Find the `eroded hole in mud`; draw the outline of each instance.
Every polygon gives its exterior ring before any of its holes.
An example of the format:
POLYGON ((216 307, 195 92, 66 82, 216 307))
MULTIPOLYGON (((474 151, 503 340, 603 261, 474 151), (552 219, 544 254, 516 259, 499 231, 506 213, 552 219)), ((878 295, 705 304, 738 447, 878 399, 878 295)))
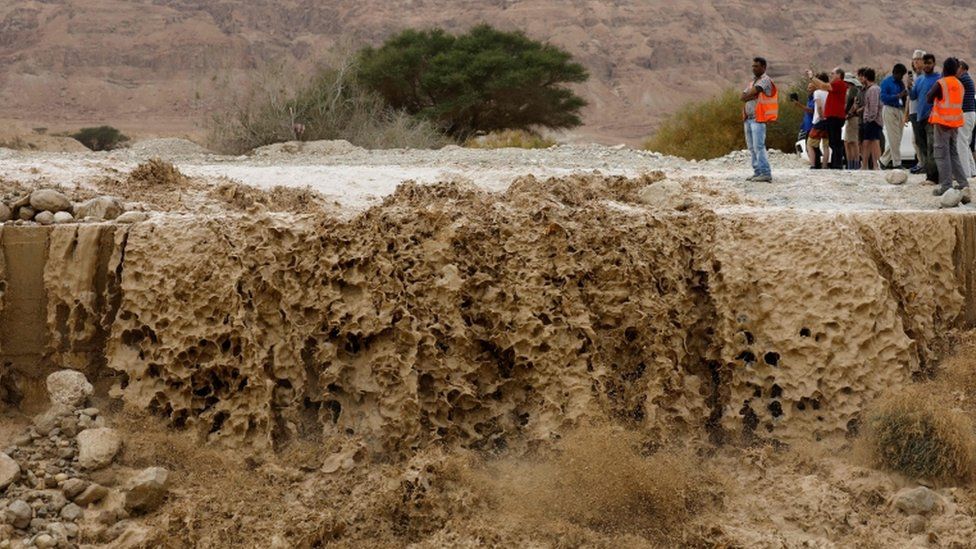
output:
POLYGON ((774 401, 769 404, 768 408, 771 415, 775 418, 781 417, 783 414, 782 404, 778 401, 774 401))
POLYGON ((770 396, 773 398, 779 398, 782 396, 783 392, 782 388, 777 384, 773 384, 770 390, 770 396))
POLYGON ((764 362, 768 365, 775 367, 779 364, 780 357, 779 353, 775 352, 767 352, 764 356, 764 362))
POLYGON ((811 332, 809 328, 804 328, 800 329, 799 335, 802 337, 807 338, 811 336, 811 332))
POLYGON ((735 359, 741 361, 751 364, 756 362, 756 357, 753 352, 748 350, 743 350, 735 359))

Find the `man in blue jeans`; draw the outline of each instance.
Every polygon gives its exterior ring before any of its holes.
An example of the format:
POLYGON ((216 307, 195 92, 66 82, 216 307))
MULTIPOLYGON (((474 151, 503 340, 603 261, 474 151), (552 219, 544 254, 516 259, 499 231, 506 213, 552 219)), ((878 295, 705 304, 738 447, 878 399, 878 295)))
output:
POLYGON ((768 159, 766 147, 766 123, 776 120, 778 111, 776 106, 778 99, 773 82, 766 73, 767 63, 764 58, 755 57, 752 66, 753 78, 742 93, 740 98, 744 105, 743 112, 745 140, 751 154, 752 166, 754 173, 747 181, 766 182, 772 182, 770 165, 768 159))

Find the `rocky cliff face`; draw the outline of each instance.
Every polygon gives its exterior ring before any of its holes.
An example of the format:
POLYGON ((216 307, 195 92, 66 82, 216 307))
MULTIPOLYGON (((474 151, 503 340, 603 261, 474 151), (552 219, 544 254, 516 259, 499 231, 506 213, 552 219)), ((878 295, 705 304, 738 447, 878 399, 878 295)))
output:
POLYGON ((273 59, 288 59, 308 66, 335 44, 375 44, 403 27, 441 26, 457 32, 482 21, 507 29, 523 29, 532 37, 550 41, 571 51, 590 69, 593 78, 579 90, 591 103, 578 137, 608 141, 638 140, 651 132, 656 122, 688 100, 705 96, 748 77, 751 55, 767 55, 775 75, 789 77, 810 65, 822 68, 868 64, 884 67, 905 58, 917 47, 966 56, 975 45, 967 30, 976 24, 976 14, 957 1, 897 2, 886 0, 857 8, 836 0, 803 4, 774 0, 760 17, 749 3, 733 0, 642 2, 634 0, 554 2, 550 0, 499 0, 488 2, 454 2, 447 0, 411 0, 347 2, 300 0, 265 1, 103 0, 49 0, 6 3, 0 11, 0 117, 55 128, 107 121, 136 132, 155 134, 192 131, 204 118, 214 99, 214 77, 247 70, 273 59))

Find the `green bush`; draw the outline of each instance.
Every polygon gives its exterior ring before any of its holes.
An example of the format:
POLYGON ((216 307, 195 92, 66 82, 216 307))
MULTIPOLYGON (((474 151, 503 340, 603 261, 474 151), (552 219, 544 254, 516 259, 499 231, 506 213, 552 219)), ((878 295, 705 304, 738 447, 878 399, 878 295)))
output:
MULTIPOLYGON (((742 107, 739 90, 729 90, 703 102, 686 105, 666 120, 660 128, 644 145, 645 149, 688 159, 702 160, 721 157, 733 151, 741 150, 746 147, 743 128, 742 107)), ((803 115, 802 110, 789 102, 789 94, 796 91, 802 99, 806 97, 805 90, 801 92, 796 86, 779 88, 779 121, 767 125, 766 148, 793 153, 803 115)))
POLYGON ((360 52, 359 80, 369 89, 375 91, 391 106, 430 121, 462 142, 478 132, 492 132, 509 129, 554 128, 572 128, 581 124, 580 110, 587 104, 563 84, 587 81, 588 74, 581 64, 573 62, 570 54, 559 48, 532 40, 520 32, 503 32, 482 24, 462 35, 454 36, 438 29, 425 31, 407 30, 389 39, 379 49, 367 48, 360 52))
POLYGON ((112 126, 104 126, 83 128, 70 136, 80 142, 88 148, 94 151, 105 151, 117 148, 129 139, 117 129, 112 126))
POLYGON ((442 146, 448 141, 432 124, 391 108, 378 95, 367 90, 355 80, 355 65, 347 59, 320 70, 310 79, 300 72, 283 66, 267 67, 259 71, 247 81, 235 84, 234 91, 225 93, 226 102, 211 118, 208 125, 210 147, 217 151, 233 154, 241 154, 265 145, 296 140, 346 140, 355 145, 367 148, 434 148, 442 146))

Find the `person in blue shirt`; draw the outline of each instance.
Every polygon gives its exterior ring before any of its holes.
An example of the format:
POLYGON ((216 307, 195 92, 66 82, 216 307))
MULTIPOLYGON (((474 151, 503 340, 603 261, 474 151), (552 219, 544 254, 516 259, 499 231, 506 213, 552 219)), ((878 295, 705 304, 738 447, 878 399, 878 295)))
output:
MULTIPOLYGON (((801 125, 798 140, 806 140, 813 126, 813 121, 815 109, 815 101, 812 93, 811 93, 805 106, 800 102, 798 98, 794 99, 791 95, 791 102, 798 108, 804 111, 804 116, 801 125)), ((811 166, 816 165, 815 149, 809 146, 807 150, 811 166)))
POLYGON ((925 140, 924 147, 926 154, 925 168, 927 184, 938 185, 939 175, 934 156, 934 128, 927 123, 933 105, 927 102, 926 98, 928 93, 941 77, 941 73, 935 72, 936 59, 934 55, 927 52, 923 58, 923 75, 912 85, 909 95, 910 99, 918 101, 917 114, 917 122, 923 126, 925 132, 920 132, 920 136, 924 135, 925 140))
POLYGON ((971 144, 974 128, 976 128, 976 84, 969 72, 969 65, 964 61, 960 61, 960 69, 957 76, 964 88, 963 108, 964 116, 964 126, 960 128, 957 141, 960 158, 966 171, 967 177, 971 178, 976 177, 976 160, 973 155, 971 144))
POLYGON ((903 80, 907 70, 905 65, 899 63, 893 66, 892 74, 885 78, 880 85, 880 98, 883 106, 882 113, 883 125, 887 138, 887 146, 881 157, 880 163, 884 169, 901 167, 902 163, 900 146, 904 127, 904 114, 905 100, 909 95, 903 80))

